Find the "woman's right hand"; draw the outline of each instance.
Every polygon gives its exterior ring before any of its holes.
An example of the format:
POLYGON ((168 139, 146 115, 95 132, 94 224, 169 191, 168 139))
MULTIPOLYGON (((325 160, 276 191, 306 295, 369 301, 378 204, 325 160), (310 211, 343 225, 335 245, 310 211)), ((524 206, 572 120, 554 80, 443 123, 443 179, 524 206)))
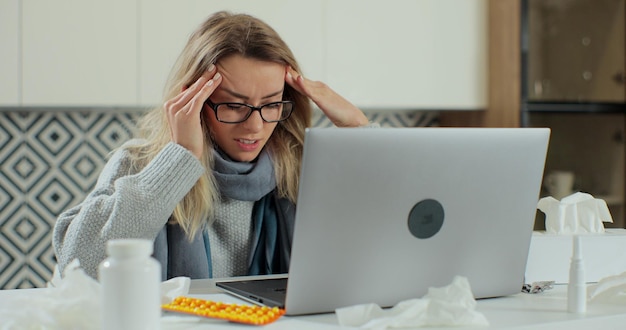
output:
POLYGON ((221 81, 221 75, 217 73, 215 65, 211 64, 207 72, 194 83, 175 97, 167 101, 164 105, 170 129, 171 139, 176 143, 184 147, 194 154, 199 160, 202 156, 205 142, 205 136, 202 130, 201 120, 200 116, 204 103, 215 90, 221 81))

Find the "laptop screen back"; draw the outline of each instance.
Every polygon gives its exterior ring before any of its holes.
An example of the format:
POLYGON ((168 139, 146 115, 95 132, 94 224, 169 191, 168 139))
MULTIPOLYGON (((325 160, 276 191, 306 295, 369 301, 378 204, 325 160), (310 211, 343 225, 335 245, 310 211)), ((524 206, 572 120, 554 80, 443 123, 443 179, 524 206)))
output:
POLYGON ((287 291, 286 306, 288 315, 331 312, 337 308, 364 303, 376 303, 382 306, 393 306, 400 301, 423 296, 428 288, 449 285, 456 274, 467 277, 476 298, 493 297, 517 293, 521 290, 549 138, 549 129, 521 128, 314 128, 307 130, 287 291))

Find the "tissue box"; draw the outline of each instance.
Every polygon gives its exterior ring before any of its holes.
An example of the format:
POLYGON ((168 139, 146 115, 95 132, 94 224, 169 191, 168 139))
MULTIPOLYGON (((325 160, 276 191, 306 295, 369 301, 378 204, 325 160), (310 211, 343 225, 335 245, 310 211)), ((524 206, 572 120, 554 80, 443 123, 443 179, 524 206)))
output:
MULTIPOLYGON (((564 284, 569 282, 569 270, 573 245, 573 236, 562 234, 548 234, 544 231, 535 231, 532 235, 525 276, 525 284, 540 281, 553 281, 557 284, 564 284)), ((619 274, 626 271, 626 229, 615 229, 611 228, 602 233, 580 234, 585 272, 587 282, 596 282, 605 277, 619 274)))

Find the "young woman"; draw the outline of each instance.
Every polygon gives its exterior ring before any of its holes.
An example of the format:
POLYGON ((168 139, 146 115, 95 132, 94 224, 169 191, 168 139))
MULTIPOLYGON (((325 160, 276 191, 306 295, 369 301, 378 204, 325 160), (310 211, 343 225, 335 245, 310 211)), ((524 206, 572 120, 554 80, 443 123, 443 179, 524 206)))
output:
POLYGON ((288 47, 273 29, 260 20, 247 15, 218 12, 211 16, 193 33, 173 69, 167 84, 164 105, 147 113, 139 122, 139 138, 131 140, 115 151, 103 170, 94 189, 83 202, 60 215, 54 228, 53 243, 60 270, 76 257, 89 276, 96 277, 98 264, 104 259, 106 241, 118 238, 141 238, 154 240, 154 256, 162 263, 163 279, 181 276, 200 278, 279 273, 288 272, 289 259, 305 127, 310 126, 312 100, 336 126, 369 126, 367 118, 360 110, 323 84, 301 77, 297 63, 288 47))

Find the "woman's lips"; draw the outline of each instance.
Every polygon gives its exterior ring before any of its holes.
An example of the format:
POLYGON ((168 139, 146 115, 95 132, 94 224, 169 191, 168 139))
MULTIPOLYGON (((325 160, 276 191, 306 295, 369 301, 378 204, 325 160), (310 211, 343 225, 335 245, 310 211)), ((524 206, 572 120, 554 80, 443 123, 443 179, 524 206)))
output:
POLYGON ((246 151, 252 151, 256 149, 259 145, 259 140, 239 139, 234 140, 236 141, 240 148, 246 151))

